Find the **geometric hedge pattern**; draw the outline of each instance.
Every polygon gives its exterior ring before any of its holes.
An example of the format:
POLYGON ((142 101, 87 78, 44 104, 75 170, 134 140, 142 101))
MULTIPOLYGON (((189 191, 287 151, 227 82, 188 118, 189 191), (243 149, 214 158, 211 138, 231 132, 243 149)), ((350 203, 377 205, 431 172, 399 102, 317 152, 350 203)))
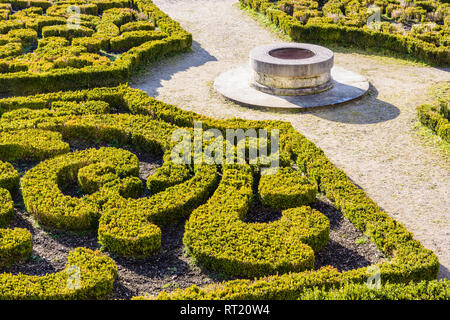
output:
MULTIPOLYGON (((125 82, 140 65, 171 53, 185 50, 192 45, 192 36, 148 0, 125 1, 121 0, 65 1, 51 2, 43 0, 0 0, 0 91, 17 95, 0 101, 0 268, 29 259, 32 249, 32 235, 27 229, 9 227, 14 211, 14 197, 22 196, 27 211, 43 227, 66 231, 95 231, 104 253, 80 247, 70 252, 65 270, 43 276, 0 274, 0 299, 88 299, 105 297, 111 292, 118 271, 112 255, 142 258, 151 255, 161 247, 161 227, 186 219, 183 244, 196 265, 241 279, 203 288, 194 287, 168 294, 162 292, 157 298, 192 299, 294 299, 307 289, 318 286, 338 286, 344 283, 360 284, 370 277, 374 266, 341 272, 329 266, 314 272, 315 253, 328 243, 330 223, 325 215, 309 206, 320 192, 324 194, 343 215, 370 238, 388 258, 375 266, 384 282, 397 283, 436 279, 439 263, 435 254, 421 245, 403 226, 390 217, 325 156, 324 152, 294 129, 290 123, 279 121, 217 120, 178 108, 152 98, 143 92, 124 85, 106 87, 125 82), (181 128, 189 137, 195 135, 194 125, 199 122, 207 129, 212 128, 224 135, 231 129, 261 129, 279 132, 279 151, 267 157, 279 157, 280 169, 272 175, 258 176, 265 165, 249 161, 233 164, 198 163, 186 164, 171 161, 171 155, 176 143, 171 136, 181 128), (260 197, 261 203, 281 211, 280 220, 265 223, 246 223, 244 218, 256 196, 260 197), (139 159, 129 148, 163 157, 163 164, 145 182, 139 178, 139 159), (23 160, 38 163, 21 177, 12 164, 23 160), (74 3, 81 11, 77 16, 80 29, 69 28, 74 3), (68 186, 79 188, 81 196, 68 195, 62 191, 68 186), (73 269, 80 274, 78 286, 71 286, 73 269), (99 148, 73 149, 80 145, 105 145, 99 148), (75 87, 88 89, 58 91, 75 87), (142 196, 145 188, 151 196, 142 196)), ((205 152, 214 145, 221 151, 230 146, 216 139, 204 139, 197 148, 205 152)), ((252 144, 271 144, 271 136, 246 141, 246 149, 252 144)), ((231 147, 234 154, 241 151, 231 147)))
MULTIPOLYGON (((121 255, 141 257, 152 254, 161 244, 161 226, 187 218, 183 242, 196 263, 204 267, 238 277, 250 278, 273 275, 269 280, 259 280, 264 289, 252 291, 253 284, 247 280, 223 284, 218 294, 231 291, 244 297, 290 297, 307 286, 366 281, 370 274, 367 267, 338 273, 333 267, 310 272, 314 265, 314 252, 328 242, 329 221, 321 213, 308 207, 318 191, 324 193, 351 222, 368 236, 390 259, 379 264, 382 280, 396 283, 434 279, 437 275, 439 264, 436 256, 411 237, 411 233, 384 212, 339 169, 330 162, 321 150, 294 129, 289 123, 276 121, 216 120, 185 111, 149 97, 141 91, 124 86, 0 99, 0 109, 2 113, 0 153, 5 164, 2 170, 2 209, 6 208, 0 258, 9 263, 26 258, 31 252, 31 237, 26 230, 8 228, 12 204, 9 192, 17 192, 19 181, 8 161, 20 159, 34 159, 41 162, 26 173, 19 182, 27 210, 41 225, 64 230, 98 230, 99 241, 106 251, 121 255), (170 138, 175 129, 192 130, 195 121, 202 121, 204 126, 221 130, 241 128, 279 129, 281 169, 274 175, 261 178, 258 192, 268 205, 284 210, 280 220, 268 223, 244 223, 242 219, 253 198, 252 183, 257 165, 175 165, 167 156, 174 143, 170 138), (138 158, 120 146, 135 146, 144 152, 163 154, 164 164, 145 183, 154 194, 150 197, 142 197, 142 181, 137 178, 138 158), (75 141, 112 143, 118 146, 70 152, 70 144, 75 141), (77 184, 85 192, 81 198, 62 194, 60 188, 66 183, 77 184), (278 193, 266 193, 282 183, 290 187, 280 188, 278 193), (295 162, 299 170, 290 169, 295 162), (123 110, 117 114, 110 110, 123 110)), ((78 297, 90 297, 107 294, 111 288, 116 272, 112 258, 78 248, 74 254, 90 265, 92 258, 105 260, 92 276, 88 272, 81 288, 71 293, 78 297)), ((49 288, 46 279, 41 279, 43 290, 27 286, 31 280, 25 276, 0 275, 2 297, 30 298, 66 297, 60 282, 67 274, 58 272, 49 288)), ((203 293, 193 289, 186 293, 190 298, 203 293)))

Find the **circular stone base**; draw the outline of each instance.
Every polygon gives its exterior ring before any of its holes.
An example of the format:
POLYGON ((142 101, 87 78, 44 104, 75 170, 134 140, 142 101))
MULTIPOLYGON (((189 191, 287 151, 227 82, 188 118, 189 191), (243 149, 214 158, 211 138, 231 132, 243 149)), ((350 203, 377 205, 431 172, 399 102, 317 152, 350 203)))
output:
POLYGON ((316 94, 330 89, 333 85, 333 81, 330 79, 329 81, 323 84, 313 87, 309 87, 294 89, 290 89, 270 87, 262 85, 255 81, 250 81, 250 86, 262 92, 274 95, 294 96, 303 95, 307 95, 316 94))
POLYGON ((217 77, 214 83, 214 88, 225 97, 239 104, 256 107, 268 108, 291 109, 303 109, 335 105, 350 101, 362 96, 369 90, 369 82, 365 77, 340 67, 332 67, 331 72, 333 87, 326 91, 317 94, 297 96, 282 96, 265 93, 253 88, 250 84, 252 77, 252 70, 248 67, 239 67, 223 73, 217 77))

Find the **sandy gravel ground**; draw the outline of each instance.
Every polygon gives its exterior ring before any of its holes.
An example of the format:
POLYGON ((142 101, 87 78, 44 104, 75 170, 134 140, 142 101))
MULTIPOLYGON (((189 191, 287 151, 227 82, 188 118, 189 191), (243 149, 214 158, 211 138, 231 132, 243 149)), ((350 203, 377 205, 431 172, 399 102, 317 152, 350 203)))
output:
POLYGON ((435 81, 450 80, 449 71, 419 65, 391 58, 382 58, 378 56, 335 52, 335 64, 368 77, 372 86, 369 95, 359 101, 343 106, 301 113, 277 113, 252 110, 229 103, 212 90, 212 84, 216 76, 229 69, 247 63, 248 51, 255 46, 280 41, 279 37, 238 8, 235 0, 155 0, 156 4, 189 31, 193 33, 194 39, 193 51, 164 60, 151 66, 135 79, 134 87, 142 89, 159 99, 199 113, 218 118, 240 117, 250 119, 280 119, 289 121, 301 132, 325 151, 328 157, 360 186, 390 215, 405 225, 427 247, 435 251, 441 262, 440 277, 450 277, 450 162, 444 155, 423 142, 413 129, 416 122, 415 106, 427 99, 426 88, 435 81))

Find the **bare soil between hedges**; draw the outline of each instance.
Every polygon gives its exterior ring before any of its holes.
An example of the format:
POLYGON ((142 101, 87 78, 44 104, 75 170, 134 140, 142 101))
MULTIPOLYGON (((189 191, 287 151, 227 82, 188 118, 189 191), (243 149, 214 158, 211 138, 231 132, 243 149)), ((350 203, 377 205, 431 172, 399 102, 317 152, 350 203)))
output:
MULTIPOLYGON (((234 279, 221 274, 202 269, 198 266, 194 265, 186 255, 182 241, 185 221, 176 224, 162 227, 162 246, 158 252, 143 260, 119 257, 108 253, 116 262, 118 269, 118 276, 113 291, 108 298, 117 299, 129 299, 134 296, 147 294, 156 295, 163 290, 171 291, 177 288, 186 288, 193 285, 202 286, 211 283, 234 279)), ((62 270, 65 266, 68 253, 77 247, 86 247, 92 249, 101 249, 97 241, 97 234, 96 230, 88 232, 66 232, 52 230, 39 225, 30 213, 26 212, 22 198, 18 196, 14 199, 15 205, 15 216, 13 222, 9 227, 19 227, 28 229, 32 233, 33 241, 33 248, 32 257, 26 261, 5 269, 1 269, 0 272, 20 273, 40 276, 62 270)), ((316 202, 310 206, 326 215, 330 221, 330 241, 323 249, 316 253, 316 269, 326 265, 331 265, 341 271, 353 269, 380 262, 383 257, 374 244, 370 242, 337 210, 330 203, 326 198, 319 196, 316 202)), ((263 206, 256 196, 244 221, 250 222, 270 222, 280 218, 281 212, 263 206)), ((132 149, 127 149, 137 155, 140 161, 140 178, 146 180, 162 162, 160 157, 143 153, 132 149)), ((38 163, 22 161, 14 164, 16 168, 22 175, 38 163)), ((81 143, 71 143, 71 151, 81 150, 91 147, 99 147, 108 145, 89 145, 81 143)), ((64 190, 66 194, 77 197, 81 195, 77 187, 73 186, 64 190)), ((149 194, 145 191, 144 196, 149 194)))

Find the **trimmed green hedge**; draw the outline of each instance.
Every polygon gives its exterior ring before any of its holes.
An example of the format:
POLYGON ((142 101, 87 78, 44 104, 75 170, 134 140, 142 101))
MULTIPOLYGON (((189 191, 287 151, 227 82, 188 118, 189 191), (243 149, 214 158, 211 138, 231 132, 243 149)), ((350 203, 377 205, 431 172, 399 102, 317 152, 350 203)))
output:
POLYGON ((178 289, 170 294, 163 291, 157 297, 145 296, 138 296, 132 299, 137 300, 154 299, 163 300, 246 300, 254 299, 269 300, 279 300, 283 299, 290 300, 408 300, 448 300, 450 296, 450 285, 449 280, 412 282, 399 284, 384 283, 379 289, 370 287, 365 283, 351 283, 345 282, 337 271, 331 268, 323 268, 315 272, 304 272, 302 277, 293 274, 290 276, 270 277, 252 282, 248 280, 236 280, 220 284, 210 285, 203 288, 193 286, 185 290, 178 289))
MULTIPOLYGON (((14 228, 12 229, 0 229, 0 267, 7 267, 11 265, 27 259, 31 255, 32 251, 32 235, 28 230, 20 228, 14 228)), ((0 189, 0 193, 3 193, 4 189, 0 189)), ((3 194, 0 194, 0 197, 3 197, 3 194)))
POLYGON ((6 162, 0 161, 0 184, 1 188, 3 188, 14 194, 18 192, 19 188, 20 175, 14 168, 10 163, 6 162))
POLYGON ((232 168, 225 168, 221 182, 213 197, 204 205, 193 211, 186 225, 183 241, 189 252, 196 262, 209 269, 233 276, 254 277, 277 273, 283 273, 291 271, 297 272, 314 268, 314 252, 322 248, 327 242, 329 238, 329 221, 324 215, 308 207, 295 208, 283 211, 281 220, 269 223, 246 223, 241 220, 246 213, 252 200, 253 193, 252 188, 253 179, 250 167, 238 167, 232 168))
POLYGON ((181 183, 190 177, 190 170, 184 165, 171 163, 167 156, 164 163, 165 164, 156 170, 155 174, 149 176, 146 182, 147 187, 149 191, 153 194, 160 192, 170 187, 181 183))
POLYGON ((95 31, 91 29, 86 27, 81 26, 78 28, 70 28, 66 25, 58 25, 54 26, 49 26, 43 27, 42 31, 42 35, 44 38, 51 37, 61 37, 65 38, 70 41, 74 38, 79 37, 90 37, 95 31))
POLYGON ((317 185, 309 181, 302 173, 291 168, 280 168, 276 174, 262 176, 258 188, 262 204, 269 207, 284 209, 305 205, 314 202, 317 192, 317 185))
POLYGON ((316 42, 335 43, 346 46, 351 45, 362 48, 380 48, 403 54, 407 54, 424 61, 442 66, 446 66, 450 65, 450 51, 448 46, 437 46, 414 37, 365 28, 356 27, 351 24, 345 25, 338 25, 324 18, 317 22, 312 19, 310 23, 304 24, 294 17, 283 11, 274 3, 268 0, 240 0, 241 4, 244 6, 264 14, 267 18, 293 40, 299 42, 316 42))
POLYGON ((87 52, 92 53, 98 53, 102 48, 102 41, 100 38, 88 37, 77 37, 79 38, 74 38, 72 41, 72 45, 77 46, 82 46, 86 48, 87 52))
POLYGON ((136 47, 146 42, 154 40, 160 40, 167 37, 167 34, 163 33, 159 31, 149 30, 151 31, 143 30, 138 30, 136 31, 131 31, 123 32, 120 36, 114 37, 110 39, 110 45, 111 51, 116 52, 121 52, 126 51, 134 47, 136 47))
POLYGON ((445 82, 438 92, 437 92, 435 101, 430 104, 424 104, 417 107, 417 113, 419 121, 438 135, 443 140, 450 143, 450 125, 449 121, 450 117, 449 115, 450 103, 450 82, 445 82))
MULTIPOLYGON (((127 151, 113 148, 101 148, 81 151, 67 154, 42 162, 25 174, 22 183, 23 196, 26 207, 42 224, 59 229, 73 230, 88 229, 95 227, 101 214, 99 229, 99 242, 107 249, 122 255, 137 255, 146 256, 160 247, 160 229, 151 223, 160 225, 173 222, 185 217, 195 208, 208 198, 216 184, 216 168, 209 166, 195 167, 195 175, 187 181, 190 175, 188 170, 177 165, 165 164, 148 184, 152 186, 151 192, 158 193, 151 198, 133 199, 124 199, 130 197, 138 197, 142 189, 141 181, 135 177, 138 175, 138 159, 127 151), (76 182, 86 194, 81 199, 63 195, 59 187, 76 182), (145 246, 138 238, 144 238, 145 246)), ((86 116, 77 120, 66 117, 64 128, 59 128, 65 138, 73 139, 114 141, 124 143, 130 143, 148 152, 159 152, 167 148, 170 134, 176 128, 144 116, 116 115, 106 115, 103 119, 92 116, 86 116)), ((54 102, 50 105, 81 104, 76 102, 54 102)), ((48 114, 43 118, 31 119, 34 124, 40 120, 48 121, 48 114)), ((30 120, 23 121, 31 124, 30 120)))
POLYGON ((14 211, 14 207, 11 196, 8 190, 1 188, 0 191, 0 205, 1 203, 0 210, 0 227, 3 227, 7 225, 10 221, 12 217, 14 211))
MULTIPOLYGON (((68 101, 56 101, 52 102, 48 109, 34 109, 26 108, 16 109, 9 112, 5 112, 2 116, 4 120, 8 119, 12 121, 45 119, 47 117, 58 117, 74 115, 105 114, 110 113, 110 107, 108 103, 101 101, 92 100, 84 102, 68 101)), ((58 140, 61 137, 57 136, 58 140)))
POLYGON ((98 299, 107 296, 112 290, 114 282, 117 276, 117 268, 113 260, 97 251, 93 251, 85 248, 77 248, 69 253, 65 269, 59 272, 42 276, 32 276, 20 274, 14 275, 7 273, 0 274, 0 299, 5 300, 15 300, 22 299, 35 300, 39 299, 46 300, 75 299, 98 299))
POLYGON ((33 45, 37 43, 38 36, 36 31, 32 29, 15 29, 8 32, 7 36, 13 39, 15 39, 15 38, 19 39, 24 46, 29 46, 33 45))
POLYGON ((102 199, 102 192, 96 193, 104 185, 113 187, 120 183, 120 179, 130 176, 136 177, 139 172, 139 163, 137 157, 128 151, 114 148, 103 148, 99 149, 89 149, 60 156, 42 162, 27 172, 24 176, 21 184, 24 202, 27 211, 33 214, 40 223, 59 229, 70 230, 80 230, 93 228, 97 223, 100 213, 100 206, 102 199), (90 193, 81 198, 77 198, 64 195, 60 190, 60 186, 71 184, 77 181, 77 176, 80 181, 81 188, 90 193), (83 168, 89 168, 98 163, 106 164, 111 169, 110 173, 105 172, 97 177, 95 170, 83 170, 79 176, 78 171, 83 168))
POLYGON ((0 46, 0 59, 2 58, 6 58, 11 57, 18 56, 22 54, 22 44, 19 42, 13 42, 0 46))
POLYGON ((155 24, 149 21, 134 21, 125 24, 120 27, 120 31, 123 33, 124 32, 136 31, 145 30, 154 30, 155 28, 155 24))
POLYGON ((70 146, 66 143, 61 141, 61 134, 57 132, 53 132, 44 130, 27 129, 10 132, 5 132, 0 134, 0 159, 8 161, 12 161, 18 159, 34 159, 41 160, 49 157, 68 152, 70 146))
POLYGON ((193 178, 185 182, 168 188, 150 198, 130 199, 111 198, 105 206, 99 224, 99 241, 106 249, 125 256, 147 256, 159 248, 161 244, 161 232, 158 226, 178 221, 182 218, 189 216, 193 209, 205 202, 212 192, 216 184, 216 168, 212 166, 199 166, 193 178))
MULTIPOLYGON (((96 6, 102 18, 85 13, 81 14, 81 29, 68 28, 64 17, 66 8, 58 9, 50 15, 44 16, 33 13, 24 13, 14 20, 0 21, 0 35, 10 33, 15 36, 0 41, 0 93, 25 94, 71 89, 75 87, 89 87, 113 85, 126 82, 132 73, 141 65, 153 61, 171 53, 187 50, 192 44, 192 35, 183 30, 179 24, 164 13, 149 0, 137 0, 132 2, 124 1, 98 1, 85 5, 91 7, 96 6), (27 44, 35 41, 35 32, 44 36, 43 40, 39 40, 38 49, 24 55, 17 61, 9 57, 22 55, 22 43, 27 44), (40 45, 40 41, 51 42, 55 37, 59 38, 63 37, 72 42, 69 46, 49 45, 40 45), (117 58, 111 61, 104 56, 97 54, 100 49, 108 51, 124 52, 117 58), (160 30, 150 30, 149 24, 155 25, 160 30), (143 21, 133 21, 133 19, 147 19, 147 24, 143 21), (72 40, 88 37, 92 40, 72 40), (121 36, 119 28, 123 25, 123 33, 121 36)), ((16 8, 23 9, 29 5, 25 2, 16 8)), ((13 8, 18 4, 13 1, 13 8)), ((47 10, 53 11, 52 6, 47 10)))
MULTIPOLYGON (((249 276, 261 276, 277 272, 291 272, 260 279, 255 282, 240 280, 202 289, 191 288, 177 293, 174 297, 265 299, 297 299, 306 288, 339 286, 343 283, 364 283, 371 274, 367 267, 343 272, 328 268, 317 271, 292 272, 312 267, 312 254, 300 268, 289 263, 300 258, 299 227, 302 221, 321 221, 305 230, 314 234, 303 245, 312 249, 323 245, 326 233, 313 226, 326 227, 326 218, 305 206, 284 210, 282 219, 266 224, 247 224, 241 220, 252 199, 252 171, 258 167, 242 166, 224 167, 222 180, 211 198, 203 205, 215 188, 218 177, 215 165, 189 168, 190 174, 184 169, 180 171, 165 164, 165 169, 161 169, 162 182, 151 198, 134 199, 142 186, 135 176, 124 177, 123 182, 109 188, 105 188, 111 168, 107 166, 91 167, 82 174, 89 178, 84 183, 91 192, 105 182, 100 190, 91 194, 102 207, 99 234, 106 248, 124 255, 146 255, 158 248, 158 226, 189 216, 184 241, 193 257, 203 266, 228 273, 249 276), (294 258, 284 248, 295 243, 299 244, 292 251, 294 258), (273 246, 266 246, 269 242, 280 246, 281 250, 273 246), (252 243, 245 243, 244 239, 252 239, 252 243), (260 249, 268 251, 258 256, 260 249), (263 265, 263 272, 256 265, 263 265), (174 206, 165 206, 166 201, 174 206), (243 237, 252 230, 253 234, 243 237)), ((316 186, 356 227, 367 235, 389 259, 378 264, 383 283, 405 283, 436 278, 439 267, 438 259, 430 250, 426 249, 400 224, 390 217, 340 170, 333 165, 321 150, 294 129, 289 123, 280 121, 250 121, 238 119, 217 120, 186 111, 154 99, 139 90, 121 86, 113 88, 101 88, 71 92, 59 92, 26 97, 0 99, 0 113, 8 116, 0 119, 0 134, 33 128, 61 133, 64 139, 82 139, 91 142, 106 142, 137 147, 144 152, 165 153, 172 148, 171 134, 181 127, 191 132, 194 121, 202 121, 203 129, 216 128, 225 133, 227 129, 278 129, 280 133, 280 160, 284 167, 290 167, 293 162, 310 182, 296 176, 298 189, 282 191, 281 195, 297 192, 307 185, 316 186), (81 104, 91 100, 106 102, 112 110, 122 110, 133 114, 93 114, 83 115, 47 113, 28 118, 21 115, 31 112, 43 112, 62 101, 81 104), (22 114, 18 111, 28 109, 22 114)), ((279 178, 290 179, 289 175, 283 177, 283 168, 279 178)), ((32 195, 27 193, 24 187, 24 199, 32 195)), ((69 181, 78 181, 78 174, 69 181)), ((171 298, 162 293, 160 298, 171 298)), ((72 153, 61 157, 74 157, 72 153)), ((59 184, 52 182, 52 189, 59 184)), ((36 183, 29 186, 37 188, 36 183)))
POLYGON ((30 256, 32 249, 32 237, 30 232, 25 229, 17 228, 11 229, 7 228, 5 229, 12 219, 14 212, 14 204, 10 192, 16 193, 18 190, 20 176, 11 164, 0 161, 0 267, 8 266, 22 260, 24 260, 30 256))
POLYGON ((406 284, 393 284, 385 283, 380 289, 370 288, 365 284, 346 284, 339 288, 334 288, 328 291, 322 289, 317 287, 307 290, 299 296, 299 300, 450 300, 450 281, 445 279, 440 281, 422 281, 418 283, 413 282, 406 284))

